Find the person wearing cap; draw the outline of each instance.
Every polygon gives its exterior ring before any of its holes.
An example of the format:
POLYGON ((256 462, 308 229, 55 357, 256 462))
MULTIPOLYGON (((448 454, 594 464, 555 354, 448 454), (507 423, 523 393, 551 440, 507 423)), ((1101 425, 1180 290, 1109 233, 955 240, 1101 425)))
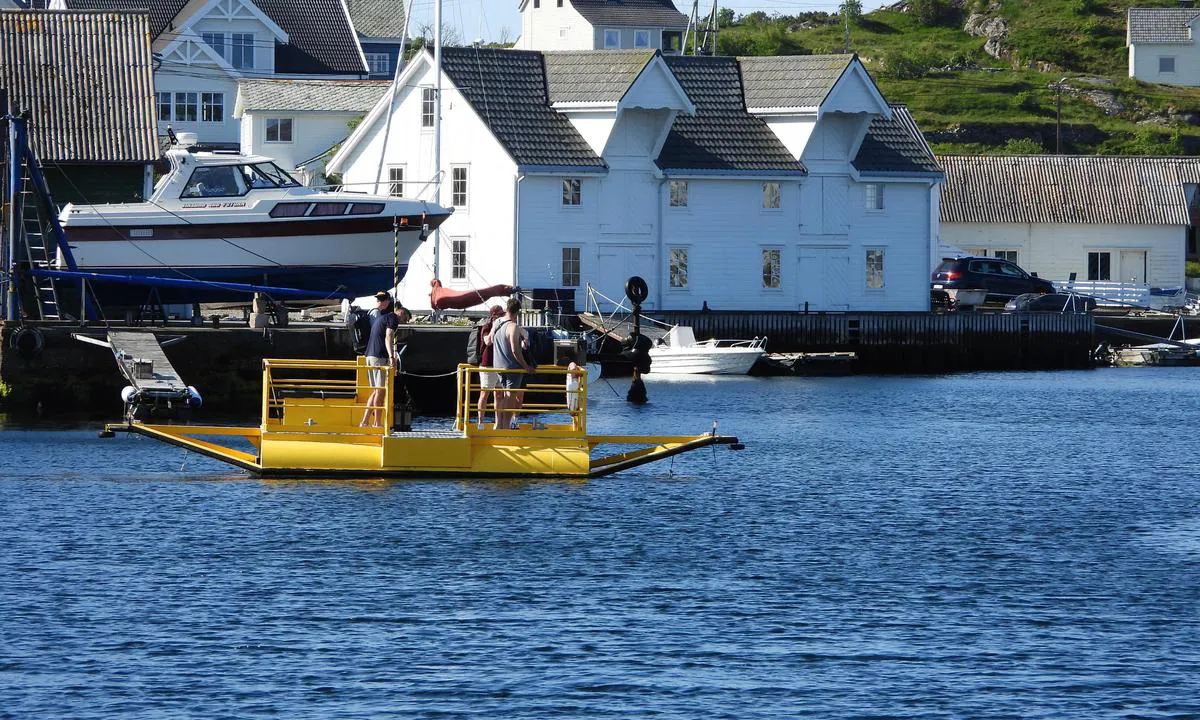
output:
POLYGON ((360 427, 378 427, 382 426, 388 373, 394 374, 398 364, 395 345, 396 330, 401 322, 397 312, 392 312, 392 298, 389 292, 381 291, 375 294, 377 315, 372 320, 371 330, 365 352, 369 381, 373 389, 367 401, 367 406, 360 427))
POLYGON ((492 331, 497 320, 504 315, 504 310, 498 305, 493 305, 489 310, 489 315, 481 324, 479 328, 482 349, 480 355, 480 380, 481 388, 477 405, 477 426, 482 430, 484 415, 488 397, 495 394, 494 390, 499 386, 498 372, 487 370, 493 367, 493 357, 494 353, 492 331))

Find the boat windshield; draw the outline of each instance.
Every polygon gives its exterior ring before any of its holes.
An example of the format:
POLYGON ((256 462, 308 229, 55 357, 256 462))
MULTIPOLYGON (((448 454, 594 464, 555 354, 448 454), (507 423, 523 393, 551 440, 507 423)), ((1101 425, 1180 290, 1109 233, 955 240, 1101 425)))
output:
POLYGON ((254 189, 287 188, 301 186, 298 182, 273 163, 264 162, 245 165, 202 166, 195 169, 189 179, 181 196, 183 198, 210 197, 239 197, 254 189))
POLYGON ((246 179, 247 183, 252 189, 276 187, 297 187, 301 184, 272 162, 265 162, 252 165, 241 166, 241 170, 246 179))

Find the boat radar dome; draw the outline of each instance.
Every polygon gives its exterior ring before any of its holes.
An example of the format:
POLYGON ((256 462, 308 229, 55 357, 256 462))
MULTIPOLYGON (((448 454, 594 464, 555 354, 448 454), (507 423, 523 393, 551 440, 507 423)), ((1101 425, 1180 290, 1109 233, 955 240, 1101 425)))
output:
POLYGON ((178 145, 185 148, 199 144, 198 135, 193 132, 179 132, 176 135, 178 145))

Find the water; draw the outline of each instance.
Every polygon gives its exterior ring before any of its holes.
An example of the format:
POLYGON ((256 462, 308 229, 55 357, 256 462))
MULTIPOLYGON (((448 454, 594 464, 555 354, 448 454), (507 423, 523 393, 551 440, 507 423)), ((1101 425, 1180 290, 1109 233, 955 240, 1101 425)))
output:
POLYGON ((704 432, 714 417, 749 445, 744 453, 706 450, 591 482, 264 482, 181 452, 145 439, 98 440, 93 429, 10 428, 0 432, 5 468, 0 485, 0 718, 387 718, 1196 717, 1200 709, 1200 492, 1191 440, 1200 405, 1195 369, 1155 369, 905 378, 651 380, 651 407, 633 409, 622 400, 628 381, 592 384, 593 431, 704 432))

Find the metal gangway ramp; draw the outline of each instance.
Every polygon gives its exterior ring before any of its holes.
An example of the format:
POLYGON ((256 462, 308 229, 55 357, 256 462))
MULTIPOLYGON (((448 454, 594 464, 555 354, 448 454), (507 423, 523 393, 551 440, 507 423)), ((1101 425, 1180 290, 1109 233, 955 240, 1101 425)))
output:
POLYGON ((78 333, 73 335, 77 340, 109 348, 113 353, 119 371, 133 390, 125 400, 127 415, 139 419, 164 412, 173 416, 187 415, 183 411, 190 409, 194 401, 193 392, 184 382, 167 357, 163 348, 185 340, 182 335, 160 340, 153 333, 147 332, 109 330, 105 341, 78 333))

